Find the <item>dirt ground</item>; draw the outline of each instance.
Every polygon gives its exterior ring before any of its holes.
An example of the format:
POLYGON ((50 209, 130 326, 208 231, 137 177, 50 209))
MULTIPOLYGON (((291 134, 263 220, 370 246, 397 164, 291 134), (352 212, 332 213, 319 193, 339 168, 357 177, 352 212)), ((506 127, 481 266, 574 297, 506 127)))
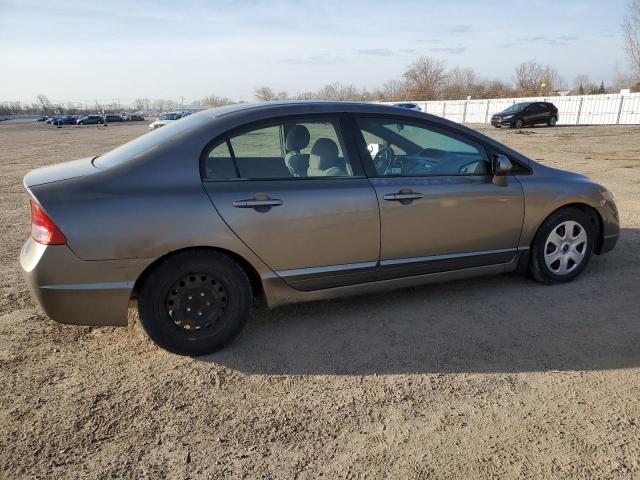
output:
POLYGON ((147 130, 147 124, 54 128, 42 123, 0 123, 0 213, 2 236, 0 247, 0 477, 8 479, 149 478, 466 478, 640 478, 640 127, 582 127, 530 128, 520 132, 479 127, 482 131, 544 163, 588 174, 610 188, 616 196, 623 227, 620 243, 611 254, 593 258, 586 272, 575 282, 551 288, 514 275, 469 280, 343 300, 256 311, 247 329, 229 349, 202 359, 181 358, 156 348, 144 335, 132 310, 128 329, 62 326, 47 319, 31 300, 19 269, 18 252, 28 233, 28 206, 21 180, 26 171, 44 165, 101 153, 147 130))

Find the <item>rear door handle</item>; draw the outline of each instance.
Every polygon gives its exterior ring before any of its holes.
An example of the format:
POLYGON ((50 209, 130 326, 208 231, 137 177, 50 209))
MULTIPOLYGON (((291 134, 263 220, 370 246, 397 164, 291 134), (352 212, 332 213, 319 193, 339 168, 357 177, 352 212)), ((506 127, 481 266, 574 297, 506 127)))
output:
POLYGON ((238 208, 249 208, 272 207, 284 205, 282 199, 257 199, 252 199, 239 200, 233 201, 232 206, 238 208))
POLYGON ((418 192, 408 192, 406 193, 400 192, 396 193, 390 194, 385 194, 383 197, 384 200, 391 201, 396 201, 413 200, 423 198, 423 194, 418 192))

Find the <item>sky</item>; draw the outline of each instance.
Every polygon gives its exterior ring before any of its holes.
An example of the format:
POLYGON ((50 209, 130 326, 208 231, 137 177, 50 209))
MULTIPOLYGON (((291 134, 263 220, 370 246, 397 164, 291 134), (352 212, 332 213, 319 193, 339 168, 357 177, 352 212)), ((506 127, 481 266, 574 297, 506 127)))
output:
POLYGON ((55 102, 130 102, 137 98, 166 98, 187 103, 211 94, 238 100, 252 101, 254 88, 265 85, 291 94, 318 89, 333 81, 372 89, 391 79, 400 78, 408 65, 422 55, 444 60, 448 67, 472 67, 480 77, 511 81, 516 63, 532 60, 555 66, 570 85, 577 74, 586 74, 595 82, 611 82, 617 69, 626 69, 620 28, 627 0, 478 0, 404 0, 400 1, 322 0, 270 1, 251 0, 223 1, 23 0, 0 0, 0 101, 32 101, 37 94, 44 94, 55 102))

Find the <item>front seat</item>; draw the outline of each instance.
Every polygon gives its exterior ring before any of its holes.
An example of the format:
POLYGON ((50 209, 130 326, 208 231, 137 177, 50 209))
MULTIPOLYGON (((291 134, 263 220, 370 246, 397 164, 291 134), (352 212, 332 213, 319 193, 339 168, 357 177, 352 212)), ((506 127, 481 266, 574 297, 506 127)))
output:
POLYGON ((308 147, 310 139, 310 134, 307 128, 301 125, 294 125, 287 134, 285 144, 287 152, 285 159, 286 165, 293 176, 306 176, 309 165, 309 154, 303 154, 299 152, 308 147))
POLYGON ((339 157, 339 152, 338 147, 334 141, 328 138, 319 138, 314 144, 311 150, 309 162, 308 177, 317 176, 347 176, 343 161, 339 157))

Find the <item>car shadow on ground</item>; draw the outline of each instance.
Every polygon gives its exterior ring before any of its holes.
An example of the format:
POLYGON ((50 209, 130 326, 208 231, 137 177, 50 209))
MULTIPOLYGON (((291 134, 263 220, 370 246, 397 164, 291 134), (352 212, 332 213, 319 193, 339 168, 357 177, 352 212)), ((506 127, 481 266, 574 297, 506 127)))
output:
POLYGON ((255 309, 248 328, 235 342, 224 350, 200 359, 244 372, 260 374, 313 374, 346 375, 453 372, 517 372, 555 370, 599 370, 640 366, 640 259, 637 254, 640 243, 640 230, 624 229, 616 250, 606 255, 593 257, 587 270, 574 282, 552 286, 541 285, 517 274, 479 278, 338 300, 295 305, 269 311, 265 308, 255 309))

